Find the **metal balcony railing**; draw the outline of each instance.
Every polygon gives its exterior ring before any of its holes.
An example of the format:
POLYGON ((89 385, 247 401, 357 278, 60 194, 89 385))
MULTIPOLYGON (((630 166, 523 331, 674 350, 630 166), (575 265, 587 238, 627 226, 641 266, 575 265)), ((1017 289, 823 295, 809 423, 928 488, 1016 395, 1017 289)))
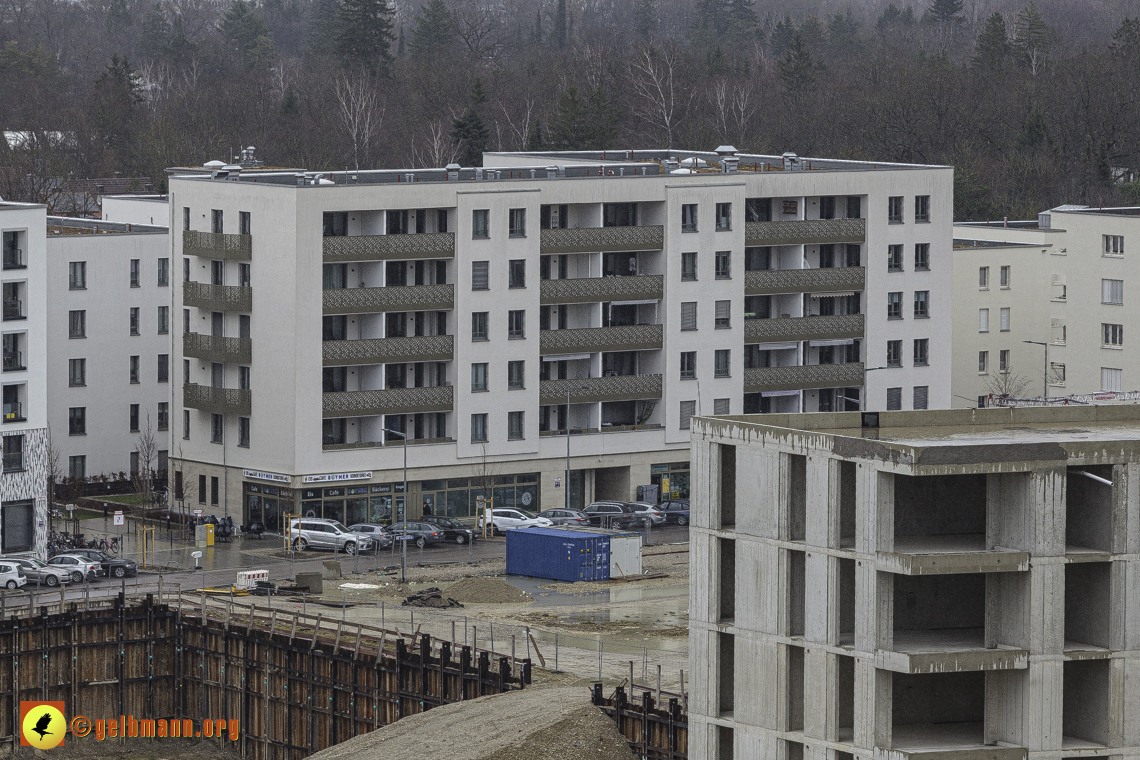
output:
POLYGON ((247 338, 220 337, 193 333, 183 333, 183 355, 211 362, 233 363, 248 364, 251 360, 252 353, 251 340, 247 338))
POLYGON ((345 314, 437 310, 449 310, 454 308, 454 285, 448 284, 433 285, 332 289, 323 291, 323 314, 345 314))
POLYGON ((194 384, 184 384, 183 389, 183 405, 188 408, 193 408, 216 414, 247 416, 251 414, 251 391, 247 389, 219 388, 194 384))
POLYGON ((825 364, 745 369, 744 384, 745 392, 753 392, 840 387, 858 387, 864 384, 864 364, 860 362, 842 364, 825 364))
POLYGON ((3 371, 21 371, 27 369, 24 365, 21 351, 5 351, 3 354, 3 371))
POLYGON ((866 230, 866 220, 861 218, 846 219, 806 220, 792 220, 746 223, 745 238, 745 246, 768 246, 829 243, 860 243, 865 240, 866 230))
POLYGON ((20 422, 25 421, 21 401, 3 403, 3 420, 5 423, 12 422, 20 422))
POLYGON ((864 315, 859 314, 848 315, 818 316, 767 319, 752 319, 744 321, 745 344, 790 341, 857 338, 864 337, 864 315))
POLYGON ((549 304, 567 304, 630 300, 660 300, 663 296, 663 275, 639 275, 637 276, 615 276, 595 278, 562 279, 542 280, 540 287, 540 303, 544 305, 549 304))
POLYGON ((455 243, 454 232, 392 235, 339 236, 323 237, 323 261, 330 263, 382 260, 438 259, 453 258, 455 254, 455 243))
POLYGON ((252 312, 252 287, 216 285, 194 282, 183 282, 183 302, 185 306, 191 306, 213 311, 252 312))
POLYGON ((647 251, 662 250, 664 240, 664 228, 659 225, 645 226, 541 229, 540 248, 542 254, 561 254, 566 253, 647 251))
POLYGON ((5 248, 3 254, 3 269, 7 270, 14 269, 27 269, 26 264, 23 259, 23 250, 18 248, 5 248))
POLYGON ((623 326, 553 330, 544 330, 540 332, 540 354, 545 355, 570 354, 588 352, 642 350, 662 349, 663 337, 663 325, 631 325, 623 326))
POLYGON ((453 406, 454 388, 450 386, 434 386, 430 387, 396 388, 381 390, 323 393, 323 418, 334 418, 427 412, 450 411, 453 406))
POLYGON ((22 300, 11 300, 3 302, 3 320, 13 320, 26 319, 22 307, 22 300))
POLYGON ((453 357, 453 336, 449 335, 396 337, 391 338, 331 341, 324 341, 323 346, 323 366, 344 366, 377 364, 397 362, 450 361, 453 357))
POLYGON ((846 267, 842 268, 771 270, 748 271, 745 275, 745 295, 757 295, 807 292, 820 293, 843 291, 862 291, 865 286, 865 267, 846 267))
POLYGON ((247 261, 251 260, 252 246, 251 242, 252 238, 248 235, 215 233, 186 230, 182 232, 183 248, 183 254, 187 256, 196 256, 213 259, 247 261))
POLYGON ((662 395, 662 375, 624 375, 618 376, 553 380, 540 381, 539 404, 566 404, 567 390, 570 389, 570 403, 578 403, 660 399, 662 395))

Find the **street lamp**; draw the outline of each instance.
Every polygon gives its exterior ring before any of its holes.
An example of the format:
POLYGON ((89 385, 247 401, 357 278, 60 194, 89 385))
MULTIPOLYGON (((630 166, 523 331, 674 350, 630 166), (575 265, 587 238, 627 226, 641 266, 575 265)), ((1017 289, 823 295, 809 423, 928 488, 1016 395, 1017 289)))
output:
POLYGON ((588 386, 568 387, 566 389, 566 435, 567 439, 566 452, 565 491, 564 495, 565 499, 565 509, 570 510, 570 498, 569 494, 570 488, 570 425, 569 414, 570 396, 572 392, 589 390, 588 386))
POLYGON ((1044 346, 1045 362, 1044 370, 1043 391, 1042 400, 1044 401, 1048 396, 1048 369, 1049 365, 1048 358, 1048 349, 1049 345, 1047 342, 1043 342, 1030 340, 1022 340, 1023 343, 1038 345, 1044 346))
MULTIPOLYGON (((859 401, 859 410, 862 411, 865 405, 864 402, 867 396, 867 391, 866 382, 864 382, 863 392, 859 401)), ((881 366, 880 367, 870 368, 865 368, 864 374, 873 371, 889 369, 893 367, 881 366)), ((848 397, 844 397, 846 401, 848 397)))
MULTIPOLYGON (((404 509, 404 519, 405 525, 407 520, 407 507, 408 491, 407 468, 407 434, 395 430, 385 429, 385 434, 394 434, 400 436, 403 441, 403 487, 404 509)), ((401 583, 406 583, 406 567, 407 531, 405 531, 401 545, 401 583)), ((390 516, 390 525, 394 525, 395 521, 396 501, 393 493, 392 508, 390 516)))

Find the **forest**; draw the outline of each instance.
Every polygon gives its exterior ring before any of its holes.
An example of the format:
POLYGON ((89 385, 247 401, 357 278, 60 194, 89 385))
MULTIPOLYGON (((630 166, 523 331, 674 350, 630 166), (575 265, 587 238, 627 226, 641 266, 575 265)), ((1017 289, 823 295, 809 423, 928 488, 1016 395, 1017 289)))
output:
POLYGON ((166 168, 230 160, 249 144, 269 166, 322 170, 480 164, 483 150, 671 148, 708 150, 728 142, 742 151, 955 165, 956 219, 1026 218, 1058 204, 1118 205, 1140 203, 1140 100, 1140 0, 892 0, 155 0, 0 0, 0 182, 0 197, 46 203, 68 180, 118 176, 151 179, 163 189, 166 168))

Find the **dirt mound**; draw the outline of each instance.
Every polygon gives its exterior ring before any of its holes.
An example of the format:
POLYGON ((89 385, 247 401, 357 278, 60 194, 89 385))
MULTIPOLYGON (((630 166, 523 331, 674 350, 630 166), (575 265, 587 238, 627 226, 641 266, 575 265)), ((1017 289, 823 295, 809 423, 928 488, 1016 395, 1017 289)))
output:
POLYGON ((533 597, 506 581, 499 578, 473 577, 458 582, 449 587, 446 592, 447 596, 459 602, 467 604, 519 603, 526 603, 533 601, 533 597))
POLYGON ((403 601, 402 606, 437 608, 442 608, 463 607, 463 605, 455 599, 449 596, 445 598, 439 588, 433 587, 415 593, 408 597, 403 601))

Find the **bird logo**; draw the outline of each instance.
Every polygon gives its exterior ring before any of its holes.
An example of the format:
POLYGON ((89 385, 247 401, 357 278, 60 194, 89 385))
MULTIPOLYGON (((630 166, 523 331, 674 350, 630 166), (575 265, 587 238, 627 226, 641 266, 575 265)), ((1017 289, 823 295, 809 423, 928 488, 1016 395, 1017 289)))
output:
POLYGON ((60 702, 21 702, 21 745, 34 747, 43 750, 54 748, 62 744, 66 731, 66 720, 62 711, 64 704, 60 702))
POLYGON ((41 739, 51 734, 52 733, 46 730, 51 723, 52 719, 52 714, 50 710, 45 710, 44 712, 38 720, 32 730, 39 735, 41 739))

